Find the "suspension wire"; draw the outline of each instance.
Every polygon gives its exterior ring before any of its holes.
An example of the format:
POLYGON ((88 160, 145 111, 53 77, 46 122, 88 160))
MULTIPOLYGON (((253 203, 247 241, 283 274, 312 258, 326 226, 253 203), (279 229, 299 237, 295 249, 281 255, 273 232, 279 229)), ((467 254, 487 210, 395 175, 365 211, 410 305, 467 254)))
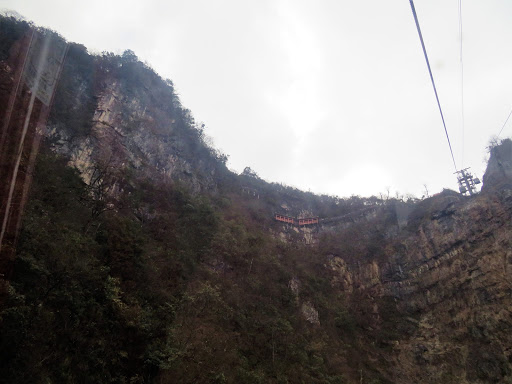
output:
POLYGON ((462 8, 462 0, 458 1, 459 25, 460 51, 460 61, 461 77, 460 81, 461 85, 461 104, 462 138, 462 153, 461 168, 463 168, 464 162, 465 137, 465 118, 464 95, 464 75, 463 52, 463 31, 462 8))
POLYGON ((444 117, 438 95, 434 80, 425 46, 418 19, 414 5, 413 0, 410 0, 410 4, 415 21, 420 40, 427 65, 433 87, 438 106, 442 120, 452 159, 454 167, 457 172, 457 168, 453 152, 446 125, 444 117))
POLYGON ((506 120, 497 136, 498 137, 500 136, 507 123, 510 118, 512 114, 512 110, 511 110, 506 120))

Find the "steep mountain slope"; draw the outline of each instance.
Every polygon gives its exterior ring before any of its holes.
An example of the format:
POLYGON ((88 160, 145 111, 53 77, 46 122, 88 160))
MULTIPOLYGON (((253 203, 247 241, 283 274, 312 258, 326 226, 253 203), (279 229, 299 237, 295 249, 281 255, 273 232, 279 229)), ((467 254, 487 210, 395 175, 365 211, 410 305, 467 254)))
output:
MULTIPOLYGON (((90 56, 82 45, 70 45, 49 122, 46 140, 39 155, 24 220, 8 294, 1 313, 0 376, 6 382, 231 383, 512 383, 511 253, 512 193, 495 163, 508 170, 511 154, 509 140, 492 150, 483 194, 469 198, 447 191, 422 201, 351 197, 347 199, 315 195, 261 180, 249 170, 237 176, 225 168, 226 157, 207 144, 202 127, 195 123, 190 112, 182 107, 170 81, 161 78, 128 51, 122 56, 90 56), (275 212, 295 217, 320 216, 320 224, 303 228, 274 221, 275 212)), ((29 25, 0 17, 0 84, 10 84, 15 68, 8 61, 29 25)), ((0 87, 0 97, 5 97, 8 87, 0 87)))

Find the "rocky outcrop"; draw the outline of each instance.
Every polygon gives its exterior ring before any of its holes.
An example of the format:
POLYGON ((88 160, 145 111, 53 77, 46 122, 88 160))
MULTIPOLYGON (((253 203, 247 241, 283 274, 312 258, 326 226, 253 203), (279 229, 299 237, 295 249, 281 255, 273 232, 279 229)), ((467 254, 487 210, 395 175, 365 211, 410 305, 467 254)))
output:
POLYGON ((377 329, 376 337, 383 337, 382 343, 390 349, 386 353, 392 368, 381 373, 393 383, 504 383, 512 381, 512 237, 512 194, 507 190, 495 190, 469 198, 448 191, 421 202, 411 214, 407 225, 387 243, 383 243, 385 256, 380 258, 370 257, 354 259, 332 255, 327 257, 326 268, 331 272, 331 286, 352 298, 359 297, 354 303, 355 308, 367 308, 368 330, 377 329))
POLYGON ((492 146, 490 149, 490 156, 486 171, 483 177, 483 190, 500 187, 507 185, 512 185, 512 140, 508 139, 504 139, 499 145, 492 146))
POLYGON ((302 304, 301 308, 301 312, 304 318, 310 323, 316 325, 320 325, 319 315, 318 312, 310 302, 306 302, 302 304))
POLYGON ((401 312, 417 318, 417 328, 408 339, 402 340, 396 350, 396 363, 405 368, 396 376, 396 382, 415 382, 436 383, 443 382, 466 383, 500 382, 511 375, 511 350, 512 306, 511 287, 512 269, 511 234, 512 202, 507 196, 499 195, 482 195, 454 206, 450 212, 442 214, 420 226, 415 234, 404 240, 404 253, 395 259, 402 267, 403 272, 397 281, 383 283, 385 293, 395 297, 401 312))
MULTIPOLYGON (((135 172, 157 182, 177 180, 186 184, 193 192, 210 191, 216 189, 216 171, 224 164, 218 159, 219 154, 205 143, 203 129, 197 126, 190 115, 175 101, 172 87, 134 58, 123 57, 124 62, 121 68, 130 66, 132 72, 127 73, 107 67, 105 58, 96 58, 95 76, 97 80, 92 84, 88 84, 85 78, 71 69, 65 73, 65 80, 72 81, 76 88, 73 100, 67 100, 70 109, 80 109, 80 104, 94 100, 91 114, 82 118, 79 124, 69 119, 67 115, 56 113, 47 133, 55 150, 69 157, 71 165, 79 170, 85 182, 89 184, 99 167, 103 170, 108 169, 114 174, 135 172), (77 127, 80 123, 88 128, 77 131, 77 127), (84 94, 87 88, 93 96, 84 94), (134 82, 138 83, 134 89, 134 82)), ((57 93, 57 103, 63 98, 57 93)), ((62 88, 57 92, 65 92, 62 88)))

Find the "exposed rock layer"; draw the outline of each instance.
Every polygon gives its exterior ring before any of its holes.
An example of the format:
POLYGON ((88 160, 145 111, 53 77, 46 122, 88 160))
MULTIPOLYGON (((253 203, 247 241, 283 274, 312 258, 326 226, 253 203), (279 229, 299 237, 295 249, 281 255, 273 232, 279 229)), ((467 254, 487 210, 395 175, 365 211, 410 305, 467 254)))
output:
POLYGON ((374 260, 349 265, 342 258, 332 257, 326 266, 335 273, 331 284, 345 292, 352 293, 357 291, 366 295, 375 303, 373 326, 379 328, 382 324, 379 313, 384 310, 379 303, 380 298, 391 297, 401 314, 399 322, 409 323, 411 330, 397 335, 389 352, 393 367, 388 378, 397 383, 500 383, 511 379, 512 345, 512 252, 510 235, 512 228, 512 190, 502 191, 461 199, 440 196, 432 198, 431 208, 417 227, 404 229, 393 241, 395 253, 386 253, 386 258, 378 263, 374 260))

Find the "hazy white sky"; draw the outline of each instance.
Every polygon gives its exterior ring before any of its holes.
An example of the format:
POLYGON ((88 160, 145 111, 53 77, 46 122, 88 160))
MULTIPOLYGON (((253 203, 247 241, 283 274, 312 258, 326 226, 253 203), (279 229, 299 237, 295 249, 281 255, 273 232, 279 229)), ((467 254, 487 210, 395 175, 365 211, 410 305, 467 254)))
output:
MULTIPOLYGON (((0 0, 0 8, 12 9, 40 25, 52 28, 69 40, 83 44, 92 52, 111 51, 118 53, 130 48, 161 75, 173 81, 185 106, 191 109, 197 121, 204 122, 216 146, 230 156, 229 167, 238 171, 249 165, 263 178, 317 192, 344 196, 377 194, 390 187, 392 191, 421 195, 426 183, 431 193, 446 187, 457 189, 453 165, 408 1, 286 0, 91 0, 87 1, 57 0, 0 0)), ((459 55, 458 0, 415 0, 416 6, 458 167, 469 166, 481 178, 485 167, 484 160, 489 139, 499 132, 512 107, 512 0, 462 0, 465 116, 464 141, 461 114, 461 77, 459 55)), ((501 136, 512 136, 512 118, 501 136)))

